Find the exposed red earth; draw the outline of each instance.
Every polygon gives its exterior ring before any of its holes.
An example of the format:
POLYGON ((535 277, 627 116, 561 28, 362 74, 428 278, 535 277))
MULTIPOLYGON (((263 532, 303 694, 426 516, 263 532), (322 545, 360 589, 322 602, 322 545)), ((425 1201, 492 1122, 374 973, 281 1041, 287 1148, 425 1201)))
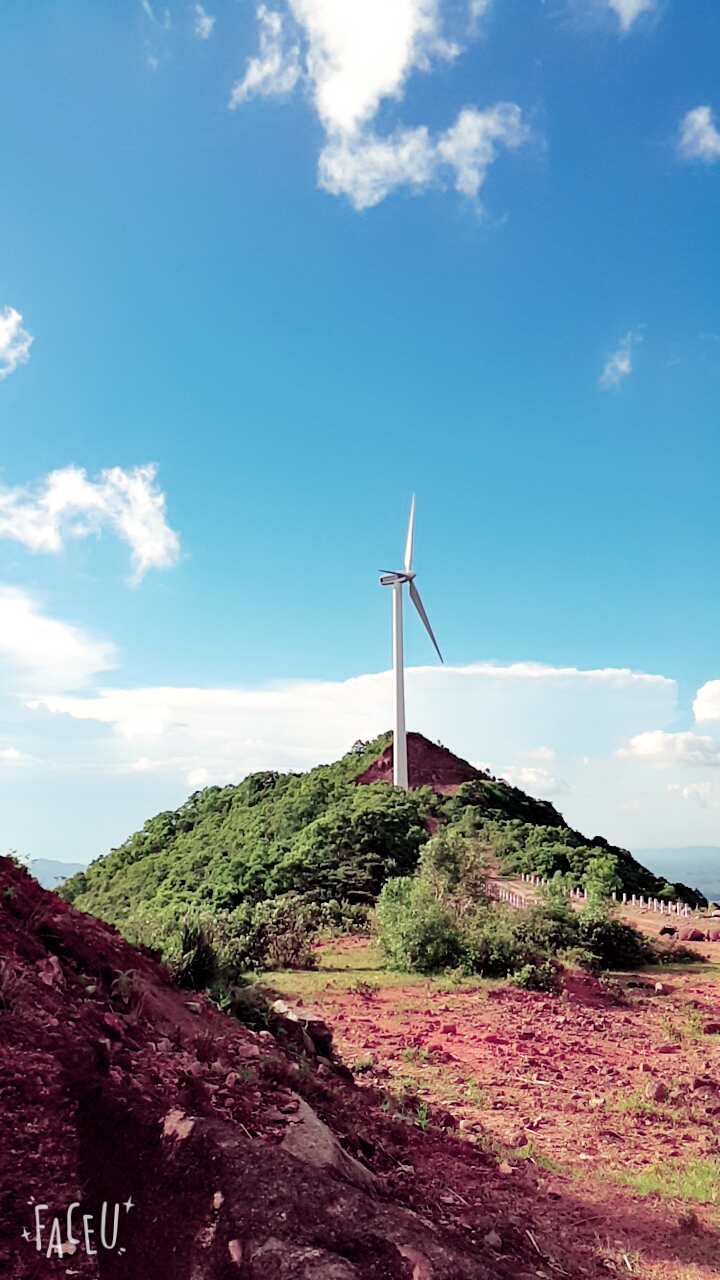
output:
POLYGON ((114 929, 67 906, 7 859, 0 859, 0 1269, 11 1280, 60 1276, 139 1280, 449 1280, 536 1275, 535 1249, 519 1229, 497 1249, 448 1215, 442 1196, 469 1176, 483 1183, 499 1181, 494 1158, 445 1133, 443 1113, 432 1117, 427 1132, 385 1110, 383 1093, 355 1085, 349 1072, 328 1058, 328 1027, 306 1012, 276 1019, 280 1040, 267 1031, 252 1032, 216 1010, 204 996, 175 989, 160 964, 125 943, 114 929), (420 1209, 408 1177, 418 1167, 436 1191, 420 1209))
POLYGON ((112 928, 67 906, 6 859, 0 861, 0 1273, 12 1280, 61 1276, 141 1280, 447 1280, 636 1274, 655 1280, 703 1280, 720 1272, 717 1191, 720 1055, 718 985, 709 969, 626 977, 622 993, 570 974, 562 998, 522 992, 503 984, 442 985, 423 981, 362 981, 369 943, 352 939, 319 949, 317 974, 284 974, 274 986, 291 1008, 275 1021, 280 1040, 220 1014, 203 996, 175 988, 160 964, 125 943, 112 928), (615 1181, 619 1174, 641 1175, 659 1163, 673 1170, 701 1168, 701 1198, 648 1195, 615 1181), (323 1019, 333 1027, 335 1052, 356 1071, 354 1081, 330 1053, 323 1019), (333 977, 349 962, 355 989, 333 977), (67 1209, 73 1204, 70 1227, 77 1243, 68 1248, 67 1209), (36 1205, 42 1243, 36 1249, 36 1205))
MULTIPOLYGON (((446 1160, 447 1185, 438 1196, 436 1163, 414 1153, 407 1189, 417 1210, 445 1205, 445 1214, 477 1240, 494 1230, 505 1248, 524 1234, 537 1246, 535 1271, 538 1276, 636 1274, 654 1280, 701 1280, 720 1274, 720 981, 700 967, 649 970, 605 983, 580 972, 568 972, 560 996, 520 991, 505 983, 440 984, 424 980, 386 985, 365 939, 330 943, 312 984, 344 1059, 390 1096, 405 1095, 405 1109, 422 1122, 425 1104, 447 1108, 469 1155, 461 1161, 446 1160), (475 1166, 470 1151, 494 1152, 494 1166, 475 1166), (654 1178, 661 1193, 651 1193, 654 1178)), ((310 979, 290 974, 277 978, 288 999, 310 979)))
MULTIPOLYGON (((419 733, 408 732, 407 739, 409 786, 413 789, 427 784, 440 794, 452 793, 460 784, 479 778, 489 779, 489 775, 476 768, 439 744, 435 744, 419 733)), ((355 781, 362 786, 380 781, 393 784, 393 746, 391 741, 381 754, 355 781)))

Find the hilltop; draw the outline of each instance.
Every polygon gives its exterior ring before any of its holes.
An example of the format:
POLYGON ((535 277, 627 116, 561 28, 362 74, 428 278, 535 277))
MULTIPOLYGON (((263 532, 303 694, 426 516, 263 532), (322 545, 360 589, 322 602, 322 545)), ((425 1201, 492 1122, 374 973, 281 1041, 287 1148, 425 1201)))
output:
POLYGON ((118 927, 129 941, 155 947, 170 964, 187 970, 187 980, 205 986, 209 947, 230 952, 241 967, 281 964, 288 947, 296 961, 312 931, 323 925, 348 930, 362 926, 384 883, 392 877, 412 875, 425 842, 438 830, 452 830, 467 839, 505 875, 529 871, 548 878, 559 870, 579 886, 598 866, 627 892, 684 900, 694 907, 702 898, 683 884, 669 884, 646 869, 630 853, 597 836, 589 838, 569 827, 551 803, 536 799, 468 763, 418 734, 409 734, 410 791, 389 786, 392 767, 391 735, 386 733, 371 743, 358 743, 340 760, 302 774, 266 771, 248 776, 240 784, 197 791, 178 809, 157 814, 124 843, 66 882, 59 892, 67 901, 118 927))

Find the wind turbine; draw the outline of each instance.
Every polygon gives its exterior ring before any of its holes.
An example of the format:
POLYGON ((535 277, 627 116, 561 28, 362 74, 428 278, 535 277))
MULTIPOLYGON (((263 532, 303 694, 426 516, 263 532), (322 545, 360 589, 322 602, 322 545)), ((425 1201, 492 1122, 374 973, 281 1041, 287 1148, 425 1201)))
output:
POLYGON ((405 548, 403 572, 381 571, 380 585, 393 587, 392 608, 393 632, 394 711, 393 757, 393 784, 408 790, 407 738, 406 733, 404 683, 403 628, 403 584, 408 583, 410 597, 423 623, 441 662, 444 662, 414 581, 416 576, 412 569, 415 498, 413 494, 411 505, 405 548))

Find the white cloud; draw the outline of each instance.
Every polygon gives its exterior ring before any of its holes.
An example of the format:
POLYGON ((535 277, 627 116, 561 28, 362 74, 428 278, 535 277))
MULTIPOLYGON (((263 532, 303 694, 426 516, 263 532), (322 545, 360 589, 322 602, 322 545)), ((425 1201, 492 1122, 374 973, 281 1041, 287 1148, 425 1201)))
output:
POLYGON ((569 793, 569 788, 567 783, 552 776, 545 768, 529 766, 510 766, 500 770, 500 775, 512 785, 540 798, 569 793))
POLYGON ((158 17, 152 7, 148 0, 141 0, 141 6, 151 22, 163 30, 167 30, 171 27, 170 11, 167 7, 162 11, 162 16, 158 17))
POLYGON ((209 15, 200 4, 195 4, 195 14, 194 31, 196 36, 200 39, 208 39, 212 33, 216 20, 215 16, 209 15))
POLYGON ((604 389, 611 389, 617 387, 623 379, 632 372, 632 354, 633 346, 642 341, 642 334, 630 330, 620 342, 617 349, 608 357, 598 384, 604 389))
POLYGON ((709 106, 701 106, 687 112, 682 121, 680 130, 679 151, 684 158, 699 158, 709 163, 720 159, 720 132, 715 126, 713 115, 709 106))
POLYGON ((677 783, 670 783, 667 788, 668 792, 680 794, 683 799, 688 800, 695 799, 703 808, 707 807, 707 797, 712 793, 713 789, 712 784, 708 783, 693 783, 684 785, 677 783))
POLYGON ((625 747, 620 748, 617 752, 618 757, 642 760, 662 768, 670 767, 678 764, 720 766, 720 743, 706 735, 698 735, 691 732, 668 733, 661 730, 654 730, 635 735, 625 747))
POLYGON ((346 194, 356 209, 369 208, 379 203, 395 186, 406 185, 418 187, 426 185, 433 177, 435 150, 426 128, 420 127, 413 130, 399 130, 387 139, 364 135, 352 140, 341 136, 326 144, 320 156, 318 170, 320 186, 333 195, 346 194))
MULTIPOLYGON (((379 136, 371 125, 382 103, 401 98, 407 79, 413 70, 429 71, 434 59, 453 60, 461 48, 442 36, 439 0, 289 0, 290 16, 261 6, 257 12, 260 29, 260 56, 249 60, 245 76, 233 89, 229 106, 233 107, 255 94, 287 93, 303 77, 327 137, 318 165, 319 185, 332 194, 346 194, 357 210, 374 206, 397 186, 424 187, 450 168, 457 191, 474 199, 500 144, 513 149, 529 135, 517 105, 503 102, 482 111, 472 106, 464 107, 451 127, 433 139, 425 125, 410 129, 398 125, 393 132, 379 136), (297 39, 293 44, 288 23, 294 20, 297 39)), ((468 10, 471 19, 477 19, 488 5, 478 0, 468 10)))
POLYGON ((720 680, 712 680, 707 682, 697 691, 693 706, 693 714, 697 722, 711 721, 720 719, 720 680))
MULTIPOLYGON (((0 808, 0 842, 49 856, 51 850, 91 857, 118 843, 155 811, 180 804, 190 788, 233 782, 259 769, 302 770, 335 759, 358 738, 368 739, 391 726, 392 673, 365 674, 346 681, 287 681, 259 688, 148 687, 88 688, 88 675, 112 662, 113 654, 77 631, 76 660, 56 664, 54 638, 39 646, 33 670, 13 671, 2 707, 5 744, 34 757, 33 768, 12 770, 13 789, 0 808), (63 813, 62 831, 54 815, 63 813)), ((523 663, 500 666, 485 662, 463 667, 411 667, 406 675, 409 726, 542 798, 554 799, 572 827, 633 847, 714 843, 720 811, 720 785, 707 794, 691 793, 692 803, 677 803, 682 794, 667 787, 705 786, 717 749, 697 735, 668 748, 678 713, 676 682, 665 677, 619 669, 582 670, 523 663), (637 750, 648 733, 654 749, 637 750), (669 759, 669 767, 657 770, 658 759, 669 759)), ((29 651, 17 626, 7 624, 16 660, 29 651)))
POLYGON ((15 370, 20 363, 26 362, 29 358, 29 350, 34 338, 22 326, 22 315, 16 310, 9 306, 5 306, 0 313, 0 380, 4 379, 15 370))
POLYGON ((84 470, 71 466, 50 473, 36 489, 0 487, 0 536, 20 542, 34 552, 57 553, 62 550, 65 538, 99 534, 105 525, 132 548, 133 581, 138 583, 149 568, 170 568, 179 556, 179 539, 165 522, 165 497, 155 484, 156 468, 151 464, 126 471, 119 467, 103 471, 96 481, 89 481, 84 470))
POLYGON ((229 104, 232 109, 257 94, 265 96, 280 95, 291 92, 300 77, 299 44, 289 44, 286 34, 287 24, 283 14, 268 10, 265 5, 260 5, 257 11, 259 30, 260 55, 249 60, 244 78, 233 87, 229 104))
POLYGON ((6 762, 10 764, 20 765, 32 762, 32 757, 26 753, 20 752, 16 748, 10 747, 0 751, 0 761, 6 762))
POLYGON ((608 0, 608 7, 617 14, 621 31, 628 31, 640 13, 655 9, 655 0, 608 0))
MULTIPOLYGON (((291 681, 259 689, 170 687, 101 690, 92 697, 44 693, 28 698, 29 704, 78 721, 91 721, 111 727, 117 751, 112 758, 136 766, 139 743, 149 765, 183 772, 204 768, 213 780, 230 780, 260 768, 304 768, 342 753, 357 738, 369 739, 389 726, 391 718, 391 672, 360 676, 343 682, 291 681)), ((432 739, 441 739, 466 758, 500 761, 516 755, 537 762, 536 782, 561 751, 565 760, 590 749, 594 755, 607 753, 632 725, 667 722, 675 714, 676 688, 673 680, 621 670, 582 671, 524 663, 503 667, 482 663, 466 667, 410 668, 406 674, 410 723, 432 739), (534 743, 553 741, 553 745, 537 749, 534 743)))
POLYGON ((519 107, 512 103, 499 103, 494 107, 481 112, 472 107, 464 108, 459 114, 456 121, 438 141, 437 154, 439 162, 449 164, 456 172, 455 186, 457 190, 466 196, 475 197, 480 186, 484 180, 487 168, 496 158, 496 143, 500 143, 509 148, 515 148, 527 139, 529 131, 522 121, 519 107))
POLYGON ((11 673, 11 678, 25 687, 63 689, 78 687, 90 677, 115 665, 115 647, 107 642, 93 640, 78 628, 42 614, 37 605, 26 593, 17 588, 5 585, 0 587, 0 665, 11 673))
POLYGON ((297 22, 303 27, 308 45, 306 63, 308 77, 318 115, 329 134, 353 135, 374 116, 382 100, 400 96, 404 81, 413 68, 428 69, 433 54, 452 59, 460 50, 442 39, 439 28, 440 18, 438 0, 290 0, 290 8, 297 22))
POLYGON ((442 174, 444 166, 454 170, 456 191, 474 199, 490 165, 497 155, 497 142, 512 149, 526 139, 529 130, 522 122, 519 108, 511 103, 501 103, 481 113, 473 107, 463 108, 454 124, 434 141, 425 127, 399 130, 386 139, 364 133, 350 138, 340 135, 328 141, 319 158, 319 180, 321 186, 332 194, 345 194, 357 210, 377 205, 392 189, 402 186, 423 187, 442 174))

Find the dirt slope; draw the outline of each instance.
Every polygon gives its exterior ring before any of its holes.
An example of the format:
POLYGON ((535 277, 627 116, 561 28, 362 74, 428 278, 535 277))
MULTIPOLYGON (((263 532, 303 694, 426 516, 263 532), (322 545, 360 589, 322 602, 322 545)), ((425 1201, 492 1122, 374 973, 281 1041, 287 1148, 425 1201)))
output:
MULTIPOLYGON (((176 990, 159 964, 127 945, 112 928, 65 905, 7 859, 0 861, 0 1274, 12 1280, 58 1276, 166 1280, 481 1280, 534 1273, 525 1263, 531 1249, 522 1241, 507 1257, 496 1259, 493 1249, 402 1204, 402 1169, 420 1154, 430 1165, 447 1140, 440 1126, 423 1133, 382 1112, 375 1091, 356 1088, 348 1074, 316 1054, 318 1043, 327 1050, 327 1029, 310 1018, 279 1021, 285 1047, 267 1031, 253 1032, 215 1010, 202 996, 176 990)), ((472 1152, 469 1159, 483 1169, 489 1160, 472 1152)))
MULTIPOLYGON (((419 733, 412 732, 407 734, 407 743, 409 786, 413 789, 427 784, 440 794, 453 791, 462 783, 481 778, 488 780, 490 776, 455 755, 448 749, 432 742, 419 733)), ((380 781, 393 783, 393 746, 391 741, 380 755, 356 780, 361 786, 380 781)))

